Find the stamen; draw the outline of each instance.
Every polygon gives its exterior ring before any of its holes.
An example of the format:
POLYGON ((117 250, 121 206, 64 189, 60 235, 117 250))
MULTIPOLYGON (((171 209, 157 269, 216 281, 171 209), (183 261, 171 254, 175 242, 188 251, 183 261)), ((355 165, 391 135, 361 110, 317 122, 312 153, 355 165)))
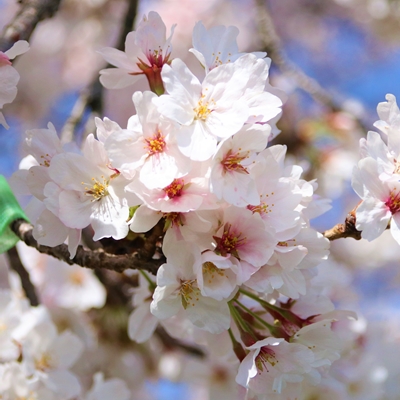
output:
POLYGON ((216 240, 217 244, 215 251, 218 254, 225 256, 228 254, 231 254, 240 260, 238 253, 238 249, 246 243, 247 239, 246 237, 241 237, 242 233, 231 232, 231 224, 225 224, 223 234, 221 238, 214 236, 212 237, 216 240))
POLYGON ((193 286, 196 282, 196 280, 195 279, 191 280, 181 281, 181 286, 179 291, 179 295, 181 296, 182 305, 185 310, 189 306, 187 305, 194 306, 195 306, 195 303, 200 300, 199 299, 200 290, 196 287, 193 286))
MULTIPOLYGON (((102 182, 96 179, 97 178, 92 178, 93 184, 92 182, 92 187, 85 187, 85 193, 87 196, 91 196, 93 197, 92 202, 97 201, 99 201, 110 193, 108 191, 109 179, 105 179, 103 175, 101 176, 102 182)), ((82 185, 89 185, 83 182, 82 182, 82 185)))
POLYGON ((225 276, 225 272, 224 270, 217 267, 214 263, 208 261, 204 263, 203 262, 202 268, 204 279, 210 285, 217 275, 221 277, 225 276))
POLYGON ((41 371, 45 371, 52 368, 52 365, 51 360, 52 362, 51 356, 47 353, 42 354, 42 355, 40 359, 35 360, 35 367, 36 369, 41 371))
MULTIPOLYGON (((205 121, 209 115, 212 111, 212 104, 209 102, 202 103, 205 96, 203 94, 198 102, 198 106, 194 109, 195 114, 195 119, 205 121)), ((215 103, 212 99, 211 102, 212 103, 216 104, 215 103)))
POLYGON ((145 139, 146 143, 149 156, 150 155, 152 155, 163 152, 165 148, 166 144, 163 136, 160 131, 156 131, 158 132, 150 139, 145 139))
POLYGON ((49 167, 50 165, 51 158, 49 154, 47 153, 44 155, 42 155, 39 157, 43 160, 42 163, 39 164, 42 166, 49 167))
POLYGON ((396 193, 392 190, 390 193, 390 197, 389 198, 385 203, 385 204, 389 209, 392 215, 396 214, 400 209, 400 192, 396 193))
POLYGON ((181 179, 175 179, 172 183, 163 189, 167 197, 170 199, 181 196, 184 186, 184 181, 181 179))
POLYGON ((276 359, 274 351, 273 351, 269 348, 265 346, 260 349, 260 351, 255 360, 255 364, 259 372, 262 372, 265 368, 268 373, 268 366, 270 366, 274 367, 279 361, 276 359))
POLYGON ((248 171, 241 163, 244 159, 248 158, 250 152, 248 151, 247 150, 246 155, 240 155, 239 151, 238 153, 233 153, 230 149, 224 158, 221 163, 224 169, 224 174, 228 171, 233 171, 241 173, 246 173, 246 174, 250 173, 248 171))

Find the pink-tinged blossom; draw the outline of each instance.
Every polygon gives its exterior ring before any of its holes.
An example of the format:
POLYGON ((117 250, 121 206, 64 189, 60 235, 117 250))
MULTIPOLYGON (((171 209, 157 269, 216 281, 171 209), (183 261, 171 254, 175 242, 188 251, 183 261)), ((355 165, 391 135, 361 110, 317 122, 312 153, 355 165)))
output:
POLYGON ((264 87, 268 74, 268 65, 263 61, 250 54, 246 54, 233 63, 223 65, 209 72, 202 83, 198 80, 181 60, 177 59, 169 65, 163 66, 162 77, 167 93, 155 100, 161 114, 182 125, 177 134, 178 145, 182 153, 194 160, 203 161, 208 159, 215 153, 218 141, 229 137, 238 132, 246 121, 251 117, 264 122, 280 113, 281 101, 277 97, 265 92, 264 87), (267 102, 265 96, 271 97, 267 102))
POLYGON ((80 152, 75 146, 70 144, 62 145, 53 125, 50 122, 47 129, 35 129, 27 131, 25 140, 23 143, 23 149, 31 155, 33 162, 25 165, 28 169, 27 171, 16 173, 17 182, 20 190, 25 186, 24 192, 34 196, 26 207, 26 212, 31 221, 34 225, 33 236, 40 244, 52 247, 64 243, 68 238, 68 245, 71 259, 75 256, 77 247, 80 241, 81 235, 81 230, 68 227, 58 218, 58 204, 48 202, 46 198, 49 188, 58 193, 59 187, 51 181, 48 171, 52 160, 54 156, 64 153, 67 148, 73 151, 80 152), (45 189, 47 185, 47 192, 45 189))
POLYGON ((202 254, 202 259, 197 271, 197 282, 202 294, 207 297, 211 297, 219 301, 229 298, 234 293, 237 286, 237 278, 236 276, 239 262, 233 257, 223 257, 218 255, 211 251, 207 251, 202 254))
POLYGON ((288 383, 299 382, 303 381, 307 373, 311 372, 311 366, 314 360, 314 355, 306 346, 299 344, 286 342, 282 339, 270 338, 266 338, 248 347, 250 351, 241 363, 236 378, 236 382, 245 387, 258 394, 270 395, 281 393, 288 383))
MULTIPOLYGON (((193 47, 189 51, 193 53, 205 69, 206 73, 220 65, 236 61, 236 60, 244 54, 239 52, 237 42, 236 40, 239 33, 238 27, 232 26, 227 27, 223 26, 216 26, 206 29, 201 21, 198 21, 193 30, 193 37, 192 41, 193 47)), ((260 58, 264 58, 267 54, 264 52, 251 53, 260 58)))
POLYGON ((126 87, 136 82, 141 75, 145 74, 149 81, 150 86, 152 90, 158 93, 162 93, 162 83, 160 75, 163 65, 170 62, 170 55, 172 50, 171 41, 175 25, 171 29, 171 35, 167 40, 166 35, 166 27, 158 13, 151 11, 146 18, 145 15, 138 25, 137 30, 128 34, 125 43, 125 52, 109 47, 104 48, 98 51, 107 62, 117 67, 100 70, 100 81, 107 89, 118 89, 126 87))
POLYGON ((356 228, 362 232, 362 237, 370 241, 376 239, 387 227, 390 220, 390 231, 394 239, 400 244, 400 185, 399 180, 394 177, 383 181, 379 178, 377 171, 377 161, 369 157, 359 160, 358 167, 354 170, 352 184, 353 188, 363 201, 358 207, 356 211, 356 228))
POLYGON ((153 300, 151 304, 151 311, 158 319, 166 319, 172 317, 180 312, 196 326, 200 328, 215 334, 221 333, 229 328, 230 324, 230 315, 229 308, 226 301, 218 301, 213 298, 203 296, 197 282, 195 271, 199 268, 198 264, 201 264, 201 257, 199 249, 193 244, 188 243, 184 244, 180 243, 173 252, 166 254, 167 258, 167 263, 162 265, 157 272, 157 286, 153 295, 153 300))
POLYGON ((253 169, 254 180, 259 196, 258 201, 248 205, 247 208, 253 212, 259 214, 266 227, 272 227, 277 232, 277 240, 283 240, 294 236, 301 228, 301 215, 297 208, 302 200, 302 196, 294 182, 283 177, 284 171, 276 160, 271 154, 268 148, 256 157, 256 164, 253 169))
POLYGON ((262 267, 255 273, 251 276, 249 280, 245 282, 245 285, 260 293, 271 293, 275 290, 280 293, 289 298, 298 299, 300 295, 305 295, 307 289, 305 276, 301 269, 291 269, 287 270, 277 263, 271 264, 272 265, 267 264, 262 267))
POLYGON ((161 218, 165 218, 165 226, 164 224, 165 235, 163 239, 163 250, 168 251, 168 246, 174 247, 177 241, 185 241, 195 243, 200 247, 202 251, 210 248, 212 239, 209 233, 213 230, 218 220, 219 213, 215 210, 192 211, 186 212, 171 212, 165 213, 154 210, 145 205, 141 205, 135 212, 130 222, 130 229, 134 232, 140 233, 147 232, 156 225, 161 218))
POLYGON ((239 284, 243 283, 263 265, 269 260, 273 253, 276 242, 273 229, 267 230, 259 215, 253 215, 250 210, 230 206, 224 210, 224 214, 221 226, 213 237, 215 242, 215 253, 224 257, 229 255, 240 261, 237 276, 239 284))
POLYGON ((162 188, 149 189, 136 178, 126 187, 126 191, 134 193, 150 208, 157 211, 161 211, 165 213, 178 212, 187 212, 202 209, 210 209, 217 208, 216 201, 213 195, 209 192, 208 185, 208 174, 209 167, 204 164, 196 163, 192 168, 190 173, 182 177, 174 179, 170 184, 162 188))
MULTIPOLYGON (((53 203, 59 207, 58 216, 65 225, 71 228, 82 229, 91 224, 94 231, 94 240, 98 240, 104 237, 112 237, 117 240, 125 237, 129 230, 127 222, 129 215, 128 199, 124 192, 124 188, 127 182, 110 164, 102 143, 94 139, 93 135, 89 135, 85 143, 82 155, 71 153, 65 153, 53 157, 49 170, 49 174, 53 181, 59 186, 60 190, 50 190, 46 200, 49 203, 53 203)), ((49 189, 49 184, 55 185, 51 182, 45 186, 49 189)))
POLYGON ((148 91, 143 93, 137 91, 133 96, 133 101, 138 114, 130 118, 127 130, 120 130, 110 135, 106 142, 106 149, 112 163, 127 179, 132 179, 139 171, 139 179, 148 189, 162 188, 172 183, 174 179, 184 175, 190 170, 190 160, 179 151, 174 134, 176 128, 172 122, 167 120, 160 115, 152 101, 157 96, 153 93, 148 91))
MULTIPOLYGON (((11 103, 15 99, 17 92, 17 86, 20 76, 16 69, 12 65, 11 60, 29 50, 29 45, 27 41, 19 40, 10 49, 5 52, 0 52, 0 110, 3 108, 4 104, 11 103)), ((7 130, 9 127, 1 111, 0 112, 0 125, 1 123, 7 130)))
POLYGON ((400 111, 396 101, 396 97, 391 94, 387 94, 386 97, 387 102, 382 102, 377 105, 377 110, 380 120, 374 123, 374 126, 378 128, 382 132, 389 137, 390 136, 395 135, 399 136, 400 130, 400 111))
POLYGON ((106 117, 102 120, 100 118, 96 117, 95 116, 96 133, 96 137, 101 143, 105 144, 106 141, 111 134, 115 134, 115 133, 123 131, 123 130, 119 125, 119 124, 113 121, 106 117))
POLYGON ((251 173, 251 169, 257 152, 262 151, 267 145, 270 128, 268 125, 261 125, 255 124, 244 126, 241 130, 231 137, 221 142, 213 159, 213 164, 210 177, 211 190, 219 199, 223 199, 227 202, 236 206, 241 207, 251 204, 259 205, 259 195, 254 177, 251 173))
POLYGON ((73 333, 67 330, 58 335, 57 329, 53 323, 44 321, 38 323, 29 333, 23 341, 23 353, 24 361, 28 374, 40 381, 46 388, 58 394, 61 398, 68 399, 72 399, 80 394, 81 388, 79 381, 75 375, 68 370, 77 361, 83 350, 83 344, 79 338, 73 333))
MULTIPOLYGON (((133 302, 134 309, 129 316, 128 325, 128 335, 130 339, 138 343, 144 343, 152 336, 157 326, 159 321, 150 311, 150 305, 152 298, 152 294, 149 283, 142 275, 139 275, 139 283, 138 287, 134 289, 133 302)), ((149 276, 148 279, 151 279, 155 283, 155 279, 149 276)))

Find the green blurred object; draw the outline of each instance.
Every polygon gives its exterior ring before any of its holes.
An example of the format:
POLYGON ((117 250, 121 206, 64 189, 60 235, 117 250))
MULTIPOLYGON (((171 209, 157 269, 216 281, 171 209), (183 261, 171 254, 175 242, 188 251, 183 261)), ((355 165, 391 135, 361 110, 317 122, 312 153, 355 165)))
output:
POLYGON ((5 252, 14 246, 19 240, 19 239, 10 228, 10 224, 17 219, 24 219, 29 221, 23 210, 21 208, 10 188, 7 181, 3 175, 0 175, 0 254, 5 252))

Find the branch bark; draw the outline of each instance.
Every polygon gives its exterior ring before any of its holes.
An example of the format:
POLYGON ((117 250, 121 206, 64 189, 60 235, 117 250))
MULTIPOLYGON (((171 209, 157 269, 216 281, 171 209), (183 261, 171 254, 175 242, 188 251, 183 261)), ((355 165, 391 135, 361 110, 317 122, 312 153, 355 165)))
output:
POLYGON ((7 251, 7 254, 11 268, 19 275, 21 282, 22 287, 29 301, 32 306, 39 306, 39 301, 36 292, 36 290, 30 279, 29 273, 28 272, 23 265, 21 261, 16 247, 13 247, 7 251))
MULTIPOLYGON (((317 81, 306 74, 299 68, 287 59, 282 48, 281 40, 276 32, 273 20, 267 8, 266 0, 255 0, 256 6, 256 11, 257 25, 264 48, 268 55, 281 71, 289 76, 293 79, 297 86, 306 92, 316 101, 322 104, 330 110, 334 112, 343 111, 343 107, 335 101, 329 93, 317 81)), ((369 130, 360 119, 353 116, 354 119, 363 131, 369 130)))
POLYGON ((63 244, 53 247, 44 246, 37 243, 32 234, 33 226, 22 219, 18 219, 9 226, 15 234, 24 242, 29 246, 35 248, 41 253, 49 255, 65 262, 70 265, 75 264, 94 270, 98 268, 102 268, 118 272, 122 272, 127 269, 140 269, 145 270, 155 275, 160 265, 165 262, 165 258, 155 259, 147 259, 147 252, 144 257, 138 251, 131 254, 117 255, 111 254, 106 252, 102 249, 90 250, 80 245, 77 250, 76 256, 71 260, 67 245, 63 244))
MULTIPOLYGON (((99 81, 98 74, 92 81, 88 86, 88 87, 82 90, 74 106, 70 116, 66 122, 62 130, 60 135, 62 143, 66 143, 71 142, 74 138, 75 131, 78 125, 82 122, 86 109, 91 109, 91 114, 88 118, 94 118, 95 115, 100 116, 103 111, 103 87, 99 81)), ((138 0, 127 0, 127 10, 123 22, 116 47, 119 50, 124 51, 126 36, 132 31, 135 18, 137 14, 138 0)), ((105 68, 112 66, 109 63, 105 68)))
POLYGON ((13 44, 19 40, 29 40, 29 39, 37 24, 44 19, 52 17, 58 10, 61 0, 20 0, 21 5, 20 9, 12 21, 4 29, 0 37, 0 51, 7 51, 13 44))
POLYGON ((322 233, 325 237, 331 241, 338 239, 350 237, 360 241, 361 237, 361 231, 356 230, 356 211, 358 205, 347 215, 344 223, 335 225, 334 227, 322 233))

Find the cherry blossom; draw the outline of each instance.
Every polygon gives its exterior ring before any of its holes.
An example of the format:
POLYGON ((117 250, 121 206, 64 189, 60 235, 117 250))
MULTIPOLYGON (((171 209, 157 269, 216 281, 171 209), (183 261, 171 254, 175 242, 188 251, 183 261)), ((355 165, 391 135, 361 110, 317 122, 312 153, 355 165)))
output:
POLYGON ((170 55, 172 50, 171 41, 175 25, 171 29, 171 35, 167 40, 166 35, 166 27, 158 13, 151 11, 147 18, 145 15, 138 25, 137 30, 128 34, 125 43, 125 52, 109 47, 98 50, 107 62, 118 67, 100 70, 100 81, 106 88, 113 89, 118 89, 126 87, 136 82, 140 75, 145 74, 149 81, 151 88, 158 92, 162 92, 162 85, 160 74, 163 65, 169 62, 170 55))
MULTIPOLYGON (((201 21, 198 21, 193 30, 193 48, 188 51, 193 53, 205 69, 207 73, 214 68, 218 66, 229 62, 233 62, 243 54, 239 52, 236 40, 239 33, 238 28, 231 26, 227 27, 223 26, 214 26, 207 30, 206 29, 201 21)), ((263 52, 251 53, 260 58, 264 58, 267 54, 263 52)))
POLYGON ((119 130, 110 135, 106 142, 106 149, 113 166, 119 170, 127 179, 132 179, 138 170, 140 181, 150 189, 167 187, 175 179, 185 175, 190 170, 190 161, 180 153, 176 143, 173 124, 165 119, 159 114, 152 101, 157 96, 151 92, 136 92, 132 97, 138 114, 130 118, 127 130, 119 130))
MULTIPOLYGON (((15 98, 17 94, 17 89, 16 87, 19 81, 20 76, 16 69, 12 65, 11 60, 29 50, 29 43, 23 40, 19 40, 11 48, 4 52, 0 52, 0 110, 2 110, 4 104, 11 103, 15 98)), ((1 123, 7 130, 9 127, 1 111, 0 112, 0 125, 1 123)))
POLYGON ((195 326, 213 333, 220 333, 224 330, 228 329, 230 324, 230 316, 228 307, 226 302, 213 299, 202 295, 197 283, 195 271, 198 269, 197 264, 201 263, 200 253, 195 246, 188 243, 186 246, 182 246, 179 252, 176 251, 167 255, 168 263, 161 266, 157 274, 157 286, 154 293, 151 305, 151 311, 158 319, 165 319, 173 316, 180 312, 184 314, 195 326))
POLYGON ((112 237, 119 239, 125 237, 129 229, 127 222, 129 215, 128 201, 124 193, 125 181, 116 170, 111 167, 103 145, 94 139, 93 135, 89 135, 83 150, 83 155, 72 153, 59 154, 53 158, 48 173, 55 183, 49 182, 45 188, 49 193, 46 199, 47 204, 54 204, 58 211, 58 216, 65 225, 71 228, 81 229, 92 224, 95 234, 93 239, 97 240, 103 237, 112 237))

